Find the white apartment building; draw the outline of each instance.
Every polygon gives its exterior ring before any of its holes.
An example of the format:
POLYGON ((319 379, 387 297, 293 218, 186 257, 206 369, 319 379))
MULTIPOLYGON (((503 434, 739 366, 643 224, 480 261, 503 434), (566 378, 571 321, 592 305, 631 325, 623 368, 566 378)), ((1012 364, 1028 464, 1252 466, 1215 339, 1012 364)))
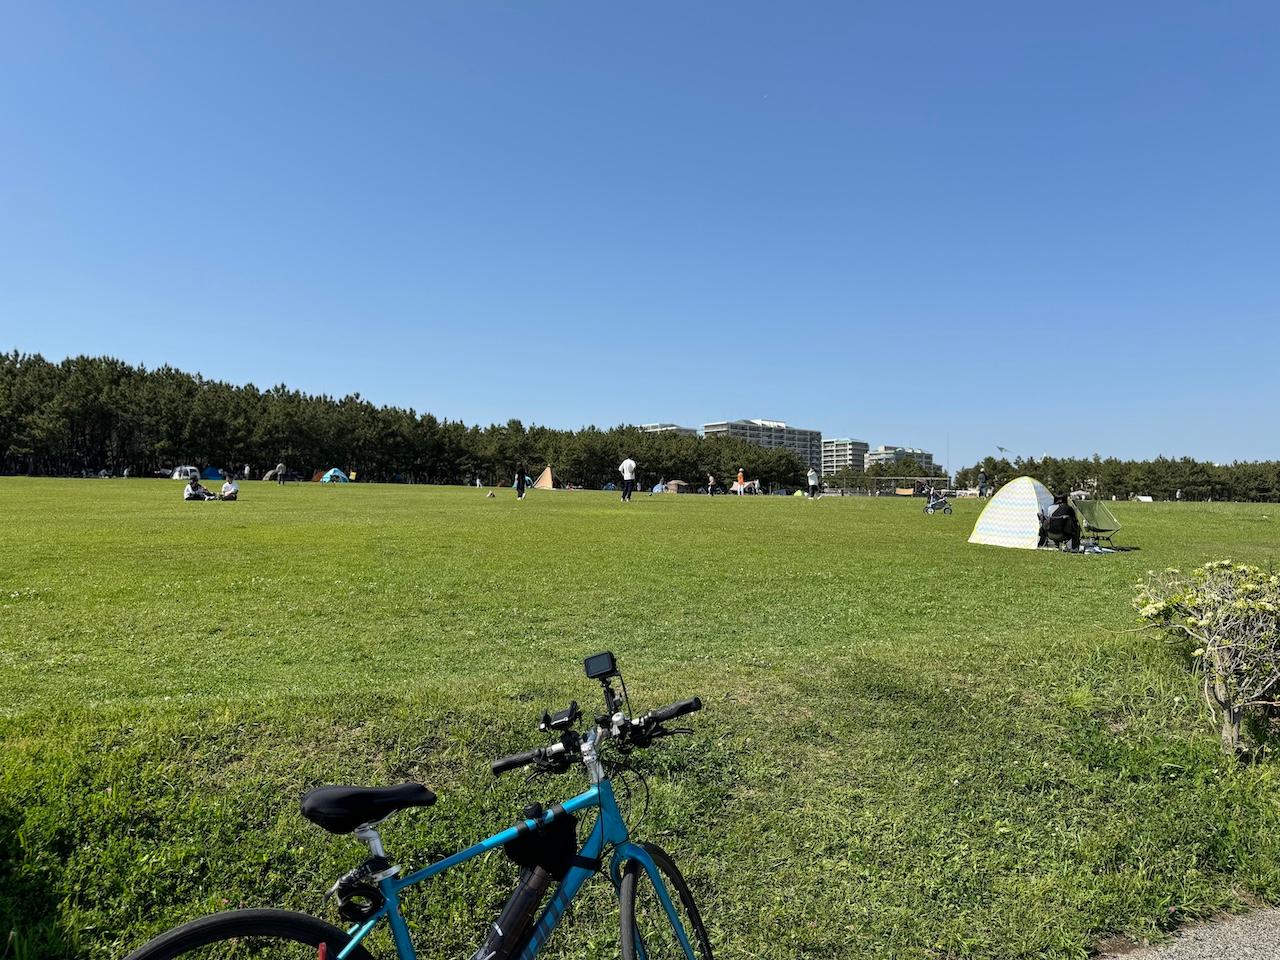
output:
POLYGON ((694 436, 698 435, 695 428, 682 426, 672 423, 652 423, 650 424, 641 424, 640 429, 644 432, 650 433, 673 432, 681 435, 694 436))
POLYGON ((822 459, 821 474, 826 478, 847 469, 856 473, 862 473, 866 467, 866 457, 869 451, 869 444, 864 441, 847 438, 822 439, 822 459))
POLYGON ((921 449, 894 445, 882 445, 868 452, 866 456, 866 465, 869 469, 873 465, 882 464, 899 463, 909 458, 915 460, 924 470, 932 470, 934 466, 933 455, 921 449))
POLYGON ((758 419, 745 419, 703 424, 704 437, 731 436, 768 448, 784 447, 793 450, 804 463, 820 469, 822 464, 822 437, 820 431, 792 427, 782 421, 758 419))

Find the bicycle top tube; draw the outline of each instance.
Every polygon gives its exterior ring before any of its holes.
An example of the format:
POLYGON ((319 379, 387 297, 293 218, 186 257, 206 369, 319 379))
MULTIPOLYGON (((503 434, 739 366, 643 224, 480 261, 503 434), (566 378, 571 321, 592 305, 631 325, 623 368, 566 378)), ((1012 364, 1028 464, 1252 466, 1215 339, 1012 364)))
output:
POLYGON ((603 806, 602 801, 606 795, 613 811, 617 810, 610 785, 605 781, 588 788, 585 792, 547 810, 540 820, 524 820, 513 826, 452 855, 418 870, 402 878, 391 877, 386 880, 393 890, 398 891, 499 847, 514 839, 523 832, 549 823, 558 815, 569 814, 597 806, 603 806))

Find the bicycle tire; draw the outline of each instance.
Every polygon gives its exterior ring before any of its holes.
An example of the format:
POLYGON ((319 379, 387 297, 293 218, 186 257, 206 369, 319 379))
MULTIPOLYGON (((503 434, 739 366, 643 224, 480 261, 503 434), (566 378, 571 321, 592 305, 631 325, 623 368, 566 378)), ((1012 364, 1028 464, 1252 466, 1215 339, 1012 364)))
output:
MULTIPOLYGON (((685 954, 665 913, 653 892, 647 872, 639 861, 632 859, 625 866, 619 888, 622 960, 685 960, 685 954), (651 935, 647 938, 637 925, 637 899, 647 890, 652 903, 642 910, 651 921, 657 915, 664 923, 644 925, 651 935), (643 955, 637 952, 637 938, 644 947, 643 955)), ((694 952, 694 960, 712 960, 712 952, 705 926, 687 883, 671 858, 659 847, 643 843, 643 848, 653 860, 678 906, 683 907, 685 931, 694 952)))
MULTIPOLYGON (((350 939, 346 932, 322 920, 302 913, 271 909, 245 909, 217 913, 188 922, 161 934, 127 956, 124 960, 171 960, 182 957, 247 957, 316 958, 322 943, 328 946, 327 955, 334 960, 350 939), (264 954, 257 948, 278 943, 280 949, 264 954), (228 947, 234 941, 244 950, 228 947)), ((373 960, 362 945, 357 945, 348 956, 348 960, 373 960)))

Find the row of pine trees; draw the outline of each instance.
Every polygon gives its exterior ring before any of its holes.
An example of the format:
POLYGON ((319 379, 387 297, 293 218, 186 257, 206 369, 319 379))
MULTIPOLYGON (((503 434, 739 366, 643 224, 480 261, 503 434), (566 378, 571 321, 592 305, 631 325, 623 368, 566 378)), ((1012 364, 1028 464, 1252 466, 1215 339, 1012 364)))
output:
MULTIPOLYGON (((373 481, 506 484, 521 462, 532 476, 550 464, 558 481, 595 489, 618 478, 617 465, 628 455, 638 462, 643 485, 678 478, 700 488, 712 474, 725 486, 739 470, 769 486, 801 486, 808 466, 788 450, 766 450, 735 439, 645 433, 634 427, 586 428, 574 431, 523 425, 520 419, 482 427, 398 407, 376 406, 356 394, 340 398, 307 394, 279 385, 266 390, 207 379, 166 366, 151 370, 108 357, 75 357, 57 363, 17 351, 0 355, 0 473, 75 476, 99 472, 147 476, 183 463, 241 471, 247 465, 255 478, 281 461, 303 476, 335 466, 373 481)), ((997 485, 1023 473, 1035 476, 1056 491, 1091 489, 1102 497, 1140 495, 1197 500, 1280 501, 1280 461, 1244 462, 1221 465, 1188 459, 1123 460, 1095 458, 992 459, 957 471, 957 486, 976 486, 980 470, 997 485)), ((921 472, 912 464, 877 470, 907 477, 921 472)), ((871 477, 841 476, 844 486, 873 486, 871 477)))
POLYGON ((104 470, 114 475, 149 476, 181 464, 215 467, 259 477, 279 461, 302 476, 335 466, 358 473, 359 480, 467 484, 510 484, 520 463, 532 477, 550 464, 558 482, 594 488, 619 479, 617 466, 628 455, 637 461, 642 484, 681 478, 697 489, 712 475, 722 484, 741 470, 768 485, 796 486, 802 483, 807 466, 788 450, 768 450, 736 440, 645 433, 636 428, 561 430, 524 425, 518 420, 482 427, 398 407, 377 406, 359 396, 308 395, 281 385, 266 390, 206 379, 165 366, 151 370, 106 357, 74 357, 53 364, 41 355, 0 354, 0 473, 80 477, 104 470))

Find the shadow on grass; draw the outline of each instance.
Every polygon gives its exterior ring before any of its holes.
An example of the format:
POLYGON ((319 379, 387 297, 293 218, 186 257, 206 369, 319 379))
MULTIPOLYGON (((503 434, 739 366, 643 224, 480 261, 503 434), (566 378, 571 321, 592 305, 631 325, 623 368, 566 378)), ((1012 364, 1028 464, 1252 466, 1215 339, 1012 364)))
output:
POLYGON ((7 805, 0 807, 0 960, 57 960, 73 956, 59 923, 56 908, 58 898, 47 873, 25 857, 19 835, 21 819, 18 811, 7 805))

